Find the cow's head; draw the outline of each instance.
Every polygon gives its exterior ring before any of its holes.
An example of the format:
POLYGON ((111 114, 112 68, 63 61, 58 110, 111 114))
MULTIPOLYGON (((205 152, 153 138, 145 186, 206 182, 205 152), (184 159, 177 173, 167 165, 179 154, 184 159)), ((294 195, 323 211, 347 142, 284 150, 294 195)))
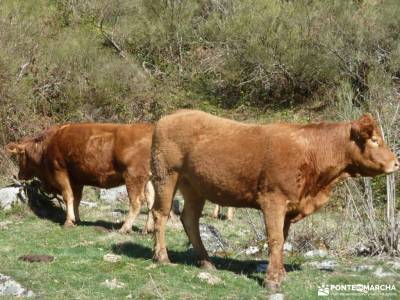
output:
POLYGON ((352 173, 359 174, 363 176, 373 176, 385 173, 388 174, 398 170, 399 168, 399 162, 395 155, 385 143, 380 129, 371 114, 365 114, 357 120, 351 123, 351 139, 350 156, 352 173))
POLYGON ((5 148, 6 152, 12 155, 16 155, 18 159, 19 165, 19 169, 18 178, 21 180, 29 180, 36 176, 36 171, 40 170, 41 154, 41 147, 34 139, 30 139, 19 143, 9 143, 5 148))

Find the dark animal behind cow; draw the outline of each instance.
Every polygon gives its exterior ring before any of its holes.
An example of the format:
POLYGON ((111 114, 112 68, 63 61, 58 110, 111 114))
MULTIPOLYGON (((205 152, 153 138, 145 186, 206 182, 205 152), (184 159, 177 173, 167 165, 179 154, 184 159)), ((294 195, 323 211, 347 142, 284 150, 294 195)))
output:
POLYGON ((268 286, 278 287, 286 274, 283 263, 283 244, 288 234, 290 225, 312 213, 327 202, 334 186, 337 182, 349 176, 373 176, 398 170, 400 164, 394 154, 384 142, 380 129, 370 114, 363 115, 359 120, 339 123, 297 124, 278 123, 265 125, 245 124, 217 117, 198 111, 181 111, 161 119, 157 124, 153 135, 152 156, 152 169, 155 192, 154 212, 155 224, 155 241, 154 258, 160 262, 169 262, 165 240, 165 225, 175 191, 178 187, 184 196, 185 202, 181 219, 189 239, 198 255, 200 266, 208 268, 214 268, 200 238, 199 229, 199 220, 206 198, 218 205, 238 207, 251 207, 263 211, 269 246, 269 266, 265 281, 268 286))
MULTIPOLYGON (((53 126, 37 137, 24 139, 19 143, 11 143, 6 146, 7 151, 18 156, 19 166, 19 179, 26 180, 38 177, 47 191, 61 194, 66 204, 67 216, 65 226, 72 226, 80 221, 78 208, 82 195, 83 185, 89 185, 99 187, 108 188, 126 184, 130 203, 129 215, 120 231, 129 233, 132 229, 133 222, 141 207, 141 201, 146 191, 149 191, 147 199, 149 208, 152 206, 149 162, 150 164, 150 151, 153 128, 152 124, 134 124, 130 125, 86 123, 87 124, 72 124, 53 126)), ((152 226, 150 217, 148 219, 145 230, 152 226)))

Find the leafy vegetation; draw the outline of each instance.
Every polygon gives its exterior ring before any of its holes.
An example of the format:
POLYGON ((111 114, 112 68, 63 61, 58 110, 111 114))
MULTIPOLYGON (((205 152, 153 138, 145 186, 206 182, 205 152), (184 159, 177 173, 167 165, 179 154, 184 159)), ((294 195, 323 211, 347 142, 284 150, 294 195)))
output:
POLYGON ((301 1, 259 0, 248 2, 236 0, 199 0, 181 1, 167 0, 145 1, 108 0, 94 1, 42 0, 33 2, 4 0, 0 4, 0 59, 1 143, 35 132, 49 123, 86 120, 130 122, 140 120, 155 120, 161 115, 182 107, 192 107, 227 114, 224 109, 238 109, 251 112, 254 106, 264 111, 311 107, 324 109, 348 99, 352 106, 369 109, 370 103, 393 103, 396 99, 400 61, 400 50, 398 40, 400 10, 396 0, 381 2, 373 0, 355 1, 301 1))

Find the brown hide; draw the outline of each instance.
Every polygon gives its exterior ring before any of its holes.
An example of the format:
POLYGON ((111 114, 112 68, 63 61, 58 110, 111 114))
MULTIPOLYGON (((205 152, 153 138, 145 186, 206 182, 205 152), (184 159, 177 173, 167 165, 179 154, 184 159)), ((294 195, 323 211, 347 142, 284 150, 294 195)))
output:
POLYGON ((152 124, 136 124, 130 125, 108 124, 87 123, 85 124, 69 124, 52 127, 36 138, 26 138, 18 144, 12 143, 6 146, 7 151, 18 155, 20 167, 19 178, 27 180, 36 177, 40 179, 47 190, 54 191, 62 194, 67 206, 67 218, 66 225, 70 225, 74 222, 79 220, 78 208, 83 186, 87 185, 108 188, 126 184, 131 205, 129 215, 121 231, 130 231, 133 220, 140 208, 140 200, 145 190, 145 186, 149 179, 150 172, 149 168, 151 143, 153 128, 152 124))
POLYGON ((179 188, 185 199, 182 220, 185 230, 199 257, 201 265, 207 267, 212 266, 199 235, 198 222, 206 198, 219 205, 238 207, 252 207, 262 210, 268 234, 270 254, 270 263, 266 282, 270 285, 279 284, 285 273, 283 265, 283 244, 291 223, 296 222, 320 208, 328 199, 334 184, 346 176, 354 176, 358 174, 369 176, 392 172, 398 169, 398 162, 395 156, 384 143, 380 130, 373 118, 368 114, 353 122, 308 124, 290 124, 280 123, 264 125, 245 124, 217 117, 198 111, 181 111, 163 118, 156 125, 153 137, 152 156, 153 181, 156 195, 154 205, 155 229, 155 258, 159 261, 168 261, 164 236, 166 219, 170 208, 174 192, 179 188))

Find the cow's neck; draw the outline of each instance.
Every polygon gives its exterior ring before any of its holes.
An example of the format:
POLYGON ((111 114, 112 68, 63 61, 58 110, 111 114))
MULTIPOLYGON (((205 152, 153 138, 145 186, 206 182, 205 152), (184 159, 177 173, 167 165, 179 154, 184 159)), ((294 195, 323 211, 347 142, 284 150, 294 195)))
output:
POLYGON ((309 151, 308 158, 311 163, 311 169, 309 181, 310 191, 311 194, 316 193, 322 190, 328 193, 340 179, 347 176, 346 170, 347 170, 349 164, 349 160, 347 157, 347 149, 350 139, 350 124, 344 123, 333 127, 329 130, 313 133, 316 135, 320 135, 315 138, 321 142, 318 144, 314 144, 312 148, 309 151))

